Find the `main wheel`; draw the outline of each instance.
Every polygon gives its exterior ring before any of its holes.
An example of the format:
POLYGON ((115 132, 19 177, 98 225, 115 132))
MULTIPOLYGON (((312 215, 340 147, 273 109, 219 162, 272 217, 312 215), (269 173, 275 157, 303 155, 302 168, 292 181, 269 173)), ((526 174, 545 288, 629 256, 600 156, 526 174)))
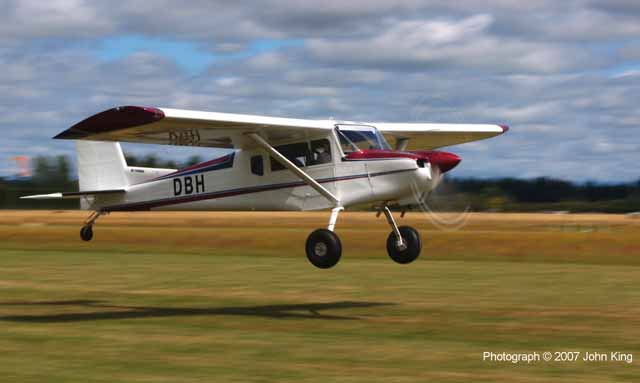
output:
POLYGON ((93 235, 92 226, 83 226, 80 232, 81 239, 84 241, 91 241, 93 237, 93 235))
POLYGON ((318 229, 310 234, 306 242, 306 252, 308 260, 315 266, 322 269, 331 268, 337 264, 341 257, 342 246, 339 237, 331 231, 326 229, 318 229))
POLYGON ((399 231, 403 240, 404 247, 400 248, 397 243, 397 239, 395 233, 392 231, 389 235, 387 241, 387 250, 390 258, 396 262, 402 264, 407 264, 413 262, 420 254, 422 246, 420 236, 417 230, 409 226, 399 226, 399 231))

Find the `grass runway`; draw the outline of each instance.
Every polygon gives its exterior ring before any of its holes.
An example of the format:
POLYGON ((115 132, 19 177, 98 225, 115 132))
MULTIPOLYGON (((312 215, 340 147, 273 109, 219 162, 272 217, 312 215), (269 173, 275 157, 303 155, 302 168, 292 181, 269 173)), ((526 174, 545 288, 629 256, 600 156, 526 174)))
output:
POLYGON ((398 223, 412 225, 421 231, 424 245, 422 256, 412 265, 397 265, 387 257, 384 245, 390 228, 372 213, 343 213, 335 227, 343 242, 343 258, 333 270, 319 270, 310 265, 304 255, 304 241, 311 230, 325 225, 329 213, 114 213, 99 220, 92 243, 81 243, 78 232, 87 212, 3 211, 0 215, 0 381, 15 382, 271 382, 610 382, 640 381, 640 219, 608 215, 473 214, 461 231, 437 231, 422 214, 409 214, 398 223), (507 353, 571 351, 632 353, 634 362, 535 362, 530 364, 482 361, 484 352, 507 353))

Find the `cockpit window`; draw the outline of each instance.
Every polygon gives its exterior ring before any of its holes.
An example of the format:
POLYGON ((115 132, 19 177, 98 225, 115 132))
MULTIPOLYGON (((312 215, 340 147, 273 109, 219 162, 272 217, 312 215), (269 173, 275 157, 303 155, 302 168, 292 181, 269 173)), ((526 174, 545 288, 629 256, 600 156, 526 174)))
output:
POLYGON ((390 149, 390 147, 380 132, 375 128, 370 126, 340 125, 337 129, 338 135, 343 152, 347 153, 365 149, 390 149))

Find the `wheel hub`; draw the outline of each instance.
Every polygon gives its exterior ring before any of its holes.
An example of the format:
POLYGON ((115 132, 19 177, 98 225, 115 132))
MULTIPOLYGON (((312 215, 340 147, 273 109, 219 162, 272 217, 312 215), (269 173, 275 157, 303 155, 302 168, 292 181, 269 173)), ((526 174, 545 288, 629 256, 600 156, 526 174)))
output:
POLYGON ((317 242, 314 246, 314 253, 316 256, 323 257, 327 254, 327 246, 325 243, 321 242, 317 242))
POLYGON ((396 246, 397 250, 402 251, 406 250, 407 248, 406 241, 396 241, 396 246))

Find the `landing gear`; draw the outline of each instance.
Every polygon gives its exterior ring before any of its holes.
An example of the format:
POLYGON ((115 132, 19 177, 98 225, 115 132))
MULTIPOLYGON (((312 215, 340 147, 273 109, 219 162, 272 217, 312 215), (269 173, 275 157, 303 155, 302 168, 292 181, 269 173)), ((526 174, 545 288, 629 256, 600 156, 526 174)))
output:
POLYGON ((92 226, 88 225, 81 227, 80 235, 82 240, 85 241, 91 241, 93 237, 93 233, 92 226))
POLYGON ((315 266, 322 269, 330 268, 336 265, 341 258, 342 248, 341 242, 338 236, 333 232, 339 212, 343 210, 343 207, 337 207, 332 210, 327 229, 318 229, 310 234, 306 242, 306 252, 308 260, 315 266))
POLYGON ((322 269, 327 269, 336 265, 341 258, 342 248, 339 237, 331 231, 327 229, 318 229, 310 234, 306 242, 306 252, 308 260, 315 266, 322 269))
POLYGON ((80 236, 83 241, 91 241, 93 238, 93 232, 92 228, 98 218, 102 215, 107 214, 107 212, 95 211, 89 217, 85 222, 85 225, 81 229, 80 236))
POLYGON ((402 226, 398 228, 401 235, 403 244, 399 245, 395 232, 392 231, 387 238, 387 251, 390 258, 400 264, 407 264, 412 262, 420 256, 421 248, 421 241, 418 231, 409 226, 402 226))
POLYGON ((390 258, 400 264, 407 264, 413 262, 420 255, 422 244, 418 231, 409 226, 404 226, 398 227, 388 207, 384 206, 381 210, 385 215, 389 224, 393 229, 387 239, 387 251, 390 258))
MULTIPOLYGON (((341 207, 333 208, 327 229, 318 229, 311 233, 306 242, 306 252, 308 260, 315 266, 322 269, 327 269, 336 265, 341 258, 342 248, 341 242, 338 236, 333 232, 339 212, 344 209, 341 207)), ((387 251, 390 258, 400 264, 407 264, 413 262, 420 254, 422 246, 420 235, 417 230, 409 226, 402 226, 398 227, 388 207, 384 204, 378 212, 378 216, 384 213, 388 223, 393 228, 387 239, 387 251)))

